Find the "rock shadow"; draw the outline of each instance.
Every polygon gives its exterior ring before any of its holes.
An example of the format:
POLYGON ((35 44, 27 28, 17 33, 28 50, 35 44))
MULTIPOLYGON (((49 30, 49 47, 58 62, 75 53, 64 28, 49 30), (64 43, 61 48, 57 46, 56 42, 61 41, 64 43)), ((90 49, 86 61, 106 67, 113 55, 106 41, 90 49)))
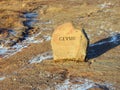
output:
POLYGON ((95 58, 103 54, 109 50, 116 47, 120 45, 120 34, 115 34, 117 35, 114 35, 110 37, 103 39, 93 44, 91 44, 88 46, 87 53, 87 57, 86 55, 87 60, 95 58))

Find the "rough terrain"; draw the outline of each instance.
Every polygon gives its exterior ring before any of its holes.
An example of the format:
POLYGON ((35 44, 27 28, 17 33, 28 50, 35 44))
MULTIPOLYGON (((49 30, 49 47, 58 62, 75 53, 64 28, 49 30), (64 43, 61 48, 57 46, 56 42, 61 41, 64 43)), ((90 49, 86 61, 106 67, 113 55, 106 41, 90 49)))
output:
POLYGON ((120 4, 120 0, 5 0, 0 0, 0 90, 120 90, 120 45, 120 4), (88 36, 90 44, 88 48, 87 58, 89 62, 82 62, 66 61, 54 62, 52 59, 50 40, 53 32, 57 26, 62 24, 66 22, 72 22, 76 28, 83 28, 88 36))

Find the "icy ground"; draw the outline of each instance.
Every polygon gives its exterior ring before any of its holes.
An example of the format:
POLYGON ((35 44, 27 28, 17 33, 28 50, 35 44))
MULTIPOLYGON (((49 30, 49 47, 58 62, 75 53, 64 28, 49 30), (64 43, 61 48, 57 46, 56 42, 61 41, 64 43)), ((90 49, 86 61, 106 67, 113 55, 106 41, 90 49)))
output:
POLYGON ((94 82, 91 80, 80 78, 76 78, 71 80, 69 79, 67 79, 62 83, 55 86, 55 90, 88 90, 92 88, 99 88, 103 90, 115 90, 111 84, 107 84, 107 83, 102 84, 94 82))
MULTIPOLYGON (((38 33, 33 35, 29 37, 26 36, 24 41, 23 41, 20 43, 18 43, 11 47, 5 47, 1 45, 0 48, 0 56, 4 58, 7 57, 8 57, 15 54, 16 53, 20 51, 24 48, 29 47, 27 46, 31 43, 42 43, 44 41, 49 41, 51 38, 51 36, 47 35, 43 35, 43 38, 38 40, 36 40, 36 37, 42 34, 41 33, 41 32, 38 33)), ((25 25, 29 27, 28 28, 35 24, 37 20, 36 21, 37 15, 37 13, 26 13, 22 16, 27 19, 25 24, 27 24, 25 25)))

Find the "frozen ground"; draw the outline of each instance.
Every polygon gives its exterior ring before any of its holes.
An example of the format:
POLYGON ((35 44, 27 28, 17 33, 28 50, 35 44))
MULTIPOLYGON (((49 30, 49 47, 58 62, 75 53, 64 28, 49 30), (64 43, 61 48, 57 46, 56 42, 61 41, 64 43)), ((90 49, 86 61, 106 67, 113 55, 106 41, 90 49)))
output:
POLYGON ((49 51, 44 53, 43 53, 39 55, 31 60, 29 60, 29 62, 30 64, 35 63, 39 63, 43 61, 44 60, 54 59, 53 58, 53 56, 51 51, 49 51))
POLYGON ((111 84, 104 84, 96 83, 90 80, 86 79, 78 78, 73 79, 72 81, 68 79, 65 80, 64 83, 59 84, 55 86, 57 88, 54 90, 88 90, 92 88, 97 88, 95 90, 98 88, 100 89, 107 90, 115 90, 115 88, 113 88, 111 84))
POLYGON ((4 80, 6 77, 0 77, 0 81, 4 80))
MULTIPOLYGON (((36 36, 37 38, 40 34, 41 36, 41 32, 37 33, 32 35, 33 36, 28 36, 27 34, 24 36, 25 40, 24 40, 20 43, 18 43, 9 48, 2 46, 0 46, 0 53, 1 57, 5 57, 3 58, 7 57, 7 58, 12 55, 13 55, 18 52, 22 50, 24 48, 28 47, 30 43, 42 43, 42 42, 51 40, 51 36, 47 35, 43 35, 43 38, 39 39, 36 39, 36 36)), ((37 15, 38 17, 37 13, 26 13, 22 16, 25 18, 26 18, 26 20, 24 24, 26 26, 29 28, 31 28, 33 25, 34 27, 34 25, 37 21, 37 15)))
MULTIPOLYGON (((0 28, 6 28, 9 32, 12 37, 12 41, 17 40, 14 36, 20 34, 19 39, 21 36, 21 32, 24 32, 23 41, 17 43, 11 47, 6 47, 3 45, 0 46, 0 89, 5 90, 46 90, 50 90, 54 89, 59 90, 87 90, 91 89, 111 90, 120 90, 120 74, 119 69, 120 71, 120 64, 119 66, 120 60, 120 46, 119 48, 120 42, 120 12, 119 14, 120 6, 120 0, 94 0, 94 2, 91 0, 50 0, 52 1, 46 0, 25 0, 27 1, 21 0, 11 0, 7 1, 3 0, 0 3, 0 28), (87 62, 81 62, 77 63, 73 61, 63 62, 55 62, 51 59, 53 58, 51 50, 50 42, 51 36, 55 28, 66 22, 72 22, 77 29, 83 28, 87 34, 90 40, 90 43, 88 51, 89 61, 87 62)), ((5 38, 5 40, 11 40, 9 38, 5 38)))

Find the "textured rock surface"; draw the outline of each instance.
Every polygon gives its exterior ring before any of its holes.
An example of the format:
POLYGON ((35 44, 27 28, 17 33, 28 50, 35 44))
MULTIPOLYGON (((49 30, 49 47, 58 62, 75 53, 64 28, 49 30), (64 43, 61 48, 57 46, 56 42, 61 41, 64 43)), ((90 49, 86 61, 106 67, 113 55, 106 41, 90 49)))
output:
POLYGON ((65 23, 65 24, 58 26, 56 30, 54 32, 52 36, 52 38, 51 42, 54 58, 54 60, 67 59, 82 61, 86 60, 85 59, 86 53, 87 44, 87 40, 82 31, 82 30, 73 29, 75 28, 73 27, 72 23, 65 23))

